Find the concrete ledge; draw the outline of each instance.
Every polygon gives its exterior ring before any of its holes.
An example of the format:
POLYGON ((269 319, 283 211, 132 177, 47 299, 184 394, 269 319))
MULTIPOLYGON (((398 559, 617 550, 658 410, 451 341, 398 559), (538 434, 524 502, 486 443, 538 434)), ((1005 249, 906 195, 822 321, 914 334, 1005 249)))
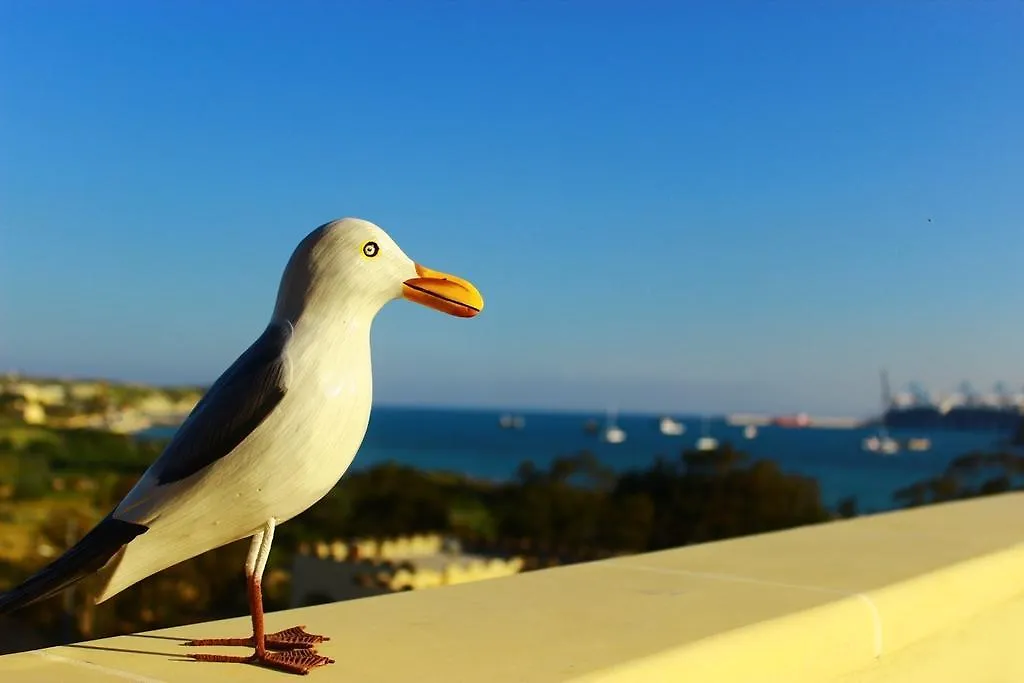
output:
MULTIPOLYGON (((367 683, 404 681, 490 683, 689 681, 704 683, 910 681, 1004 681, 1011 665, 1024 669, 1024 654, 1010 644, 1014 633, 1024 632, 1024 494, 1009 494, 655 553, 559 568, 422 592, 412 592, 274 613, 268 619, 271 630, 299 624, 333 637, 319 649, 338 662, 312 677, 367 683), (943 672, 957 671, 958 654, 948 644, 971 641, 972 667, 1000 664, 1000 671, 969 670, 969 678, 941 678, 943 672), (932 660, 941 653, 947 664, 938 670, 932 660)), ((0 681, 215 681, 227 675, 242 680, 282 680, 285 675, 256 669, 181 660, 181 642, 188 638, 247 635, 248 619, 240 618, 0 657, 0 681)))

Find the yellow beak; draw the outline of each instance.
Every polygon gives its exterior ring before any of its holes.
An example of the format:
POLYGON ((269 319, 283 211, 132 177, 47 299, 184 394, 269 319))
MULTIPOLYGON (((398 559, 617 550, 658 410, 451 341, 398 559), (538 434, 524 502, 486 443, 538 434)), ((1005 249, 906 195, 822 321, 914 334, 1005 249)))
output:
POLYGON ((468 318, 473 317, 482 311, 484 303, 481 295, 474 285, 463 279, 416 264, 415 268, 419 277, 410 279, 403 283, 403 294, 404 298, 454 316, 468 318))

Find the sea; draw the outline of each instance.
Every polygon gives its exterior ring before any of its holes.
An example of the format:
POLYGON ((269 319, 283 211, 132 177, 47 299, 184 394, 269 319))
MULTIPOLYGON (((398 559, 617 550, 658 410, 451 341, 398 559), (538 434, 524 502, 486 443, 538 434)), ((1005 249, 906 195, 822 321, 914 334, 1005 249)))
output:
MULTIPOLYGON (((511 478, 519 464, 527 459, 542 467, 555 458, 590 450, 607 466, 616 471, 646 467, 658 456, 677 457, 705 433, 723 443, 728 441, 754 459, 772 459, 783 471, 810 476, 818 480, 824 505, 834 509, 844 498, 855 497, 860 514, 895 509, 894 492, 905 486, 940 474, 952 459, 975 450, 993 450, 1001 448, 1009 435, 992 432, 919 431, 889 431, 896 439, 927 437, 933 442, 929 452, 902 451, 895 456, 882 456, 862 450, 862 440, 876 432, 868 427, 854 429, 759 427, 755 439, 744 439, 743 427, 730 425, 724 418, 677 417, 687 428, 681 436, 665 436, 658 429, 657 416, 620 414, 615 422, 628 434, 623 444, 609 444, 583 428, 589 419, 604 424, 602 413, 523 412, 523 429, 502 429, 499 424, 500 411, 435 409, 375 406, 363 444, 352 466, 356 470, 391 461, 427 470, 458 472, 477 479, 499 481, 511 478)), ((177 427, 154 427, 139 436, 169 437, 177 427)))

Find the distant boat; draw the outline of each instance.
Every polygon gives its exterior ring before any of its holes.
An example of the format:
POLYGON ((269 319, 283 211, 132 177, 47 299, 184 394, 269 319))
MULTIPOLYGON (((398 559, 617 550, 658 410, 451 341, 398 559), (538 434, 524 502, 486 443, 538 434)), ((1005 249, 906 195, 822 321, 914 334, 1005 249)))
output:
POLYGON ((608 443, 613 444, 619 444, 625 441, 627 436, 625 431, 616 424, 615 411, 608 411, 605 426, 603 433, 603 440, 608 443))
POLYGON ((913 438, 908 440, 907 450, 919 452, 927 451, 931 449, 931 440, 927 438, 913 438))
MULTIPOLYGON (((881 424, 877 434, 863 439, 862 444, 862 449, 869 452, 878 453, 882 455, 895 455, 901 449, 897 440, 889 436, 886 424, 886 415, 883 413, 881 424)), ((890 393, 887 373, 883 370, 881 373, 882 395, 883 410, 889 402, 890 393)))
POLYGON ((940 430, 1007 433, 1012 434, 1024 416, 1024 401, 1019 397, 1009 395, 998 385, 993 396, 985 398, 975 396, 972 389, 965 383, 961 390, 937 403, 927 395, 914 394, 898 403, 890 398, 882 407, 885 423, 891 428, 931 431, 940 430))
POLYGON ((499 424, 502 429, 509 429, 520 430, 524 428, 525 424, 525 420, 521 415, 504 414, 499 417, 499 424))
POLYGON ((893 455, 899 452, 900 448, 899 444, 897 440, 889 436, 887 432, 883 429, 876 435, 864 439, 862 443, 862 448, 867 451, 878 453, 884 455, 893 455))
POLYGON ((697 440, 696 445, 697 450, 706 451, 715 450, 719 445, 717 440, 712 437, 702 437, 697 440))
POLYGON ((757 437, 758 431, 756 425, 748 425, 743 429, 743 434, 746 439, 753 439, 757 437))
POLYGON ((668 416, 662 416, 659 421, 659 429, 662 434, 668 436, 678 436, 684 434, 686 430, 685 425, 678 421, 668 416))
POLYGON ((804 428, 810 426, 810 417, 805 413, 799 413, 794 415, 786 415, 777 417, 773 419, 773 422, 776 426, 790 428, 804 428))
POLYGON ((702 421, 701 431, 702 435, 696 442, 696 448, 700 451, 708 451, 717 449, 719 445, 718 440, 710 436, 708 419, 705 416, 702 421))

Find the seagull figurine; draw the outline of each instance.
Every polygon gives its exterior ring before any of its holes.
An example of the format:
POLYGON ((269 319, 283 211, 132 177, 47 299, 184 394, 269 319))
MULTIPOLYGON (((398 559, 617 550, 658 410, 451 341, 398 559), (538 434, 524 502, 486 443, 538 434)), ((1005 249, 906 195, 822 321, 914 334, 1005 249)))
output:
POLYGON ((364 437, 370 415, 372 390, 370 332, 374 318, 385 304, 400 297, 457 317, 470 318, 482 311, 484 301, 476 288, 466 280, 421 266, 409 258, 379 226, 358 218, 345 218, 320 225, 299 243, 283 272, 272 317, 262 333, 215 382, 180 427, 167 447, 113 511, 55 561, 0 598, 0 615, 54 595, 96 571, 105 579, 97 603, 172 565, 243 538, 252 538, 245 566, 253 632, 250 638, 192 640, 188 646, 236 645, 255 648, 252 656, 190 655, 199 661, 246 662, 301 675, 334 661, 315 652, 315 644, 329 639, 298 626, 275 633, 265 633, 261 585, 276 526, 303 512, 327 494, 349 467, 364 437))

